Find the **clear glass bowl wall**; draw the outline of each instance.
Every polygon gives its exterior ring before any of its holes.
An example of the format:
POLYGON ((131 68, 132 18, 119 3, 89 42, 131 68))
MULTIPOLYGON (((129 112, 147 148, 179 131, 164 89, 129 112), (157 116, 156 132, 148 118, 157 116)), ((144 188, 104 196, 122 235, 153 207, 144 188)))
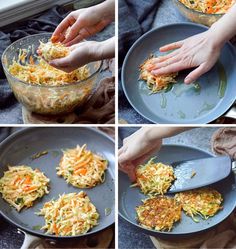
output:
MULTIPOLYGON (((88 64, 90 75, 87 79, 77 82, 61 86, 56 86, 34 85, 20 80, 9 73, 8 66, 12 64, 13 60, 18 57, 20 49, 28 49, 30 46, 30 53, 36 62, 37 64, 36 51, 39 45, 39 41, 47 42, 52 35, 49 33, 42 33, 44 34, 39 34, 28 36, 18 40, 10 45, 4 52, 2 56, 2 62, 5 74, 12 90, 18 101, 29 111, 41 114, 52 115, 63 114, 71 112, 76 108, 86 102, 98 86, 99 79, 98 78, 102 65, 102 61, 94 62, 88 64)), ((29 61, 29 56, 27 56, 26 61, 29 61)))

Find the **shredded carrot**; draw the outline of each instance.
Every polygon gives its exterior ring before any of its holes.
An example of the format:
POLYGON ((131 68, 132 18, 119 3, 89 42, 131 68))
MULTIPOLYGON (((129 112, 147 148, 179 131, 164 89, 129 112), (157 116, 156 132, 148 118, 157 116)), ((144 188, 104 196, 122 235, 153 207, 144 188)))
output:
POLYGON ((54 233, 55 233, 57 237, 59 233, 59 232, 56 224, 54 222, 53 227, 54 233))
POLYGON ((34 60, 32 56, 32 54, 29 58, 29 62, 32 66, 34 64, 34 60))
POLYGON ((178 74, 179 73, 173 73, 162 75, 155 75, 151 73, 155 66, 153 63, 153 57, 152 57, 148 59, 141 65, 140 66, 140 76, 139 78, 147 83, 147 87, 151 90, 151 93, 156 93, 162 90, 166 90, 171 83, 176 83, 176 81, 175 79, 178 74))
POLYGON ((25 190, 27 192, 32 190, 36 190, 37 188, 37 186, 27 186, 22 189, 25 190))
POLYGON ((180 2, 181 2, 189 8, 201 12, 209 14, 223 14, 227 12, 236 2, 236 0, 180 0, 180 2))
POLYGON ((59 167, 57 167, 57 174, 62 176, 66 179, 68 183, 70 183, 74 186, 82 188, 88 188, 93 187, 100 183, 104 182, 105 178, 105 171, 109 162, 102 157, 86 149, 86 143, 81 147, 79 145, 75 148, 67 150, 63 152, 63 156, 60 161, 59 167))
POLYGON ((14 182, 13 185, 17 185, 15 184, 19 182, 23 179, 22 178, 18 176, 14 182))
POLYGON ((54 36, 56 35, 52 36, 50 40, 51 40, 52 43, 54 43, 58 41, 59 37, 60 36, 54 36))
POLYGON ((74 170, 74 174, 77 174, 86 175, 87 171, 87 169, 83 168, 81 168, 79 169, 75 171, 74 170))
POLYGON ((25 177, 24 184, 31 184, 32 181, 30 176, 28 175, 25 177))
POLYGON ((79 169, 79 168, 83 167, 89 163, 90 159, 89 157, 89 159, 76 165, 74 169, 75 170, 79 169))
POLYGON ((73 236, 85 233, 98 224, 99 215, 97 211, 95 206, 91 203, 89 198, 85 192, 82 191, 78 193, 72 193, 60 195, 58 200, 52 200, 44 204, 43 208, 36 214, 44 216, 45 220, 45 225, 40 229, 48 231, 46 232, 58 236, 73 236))

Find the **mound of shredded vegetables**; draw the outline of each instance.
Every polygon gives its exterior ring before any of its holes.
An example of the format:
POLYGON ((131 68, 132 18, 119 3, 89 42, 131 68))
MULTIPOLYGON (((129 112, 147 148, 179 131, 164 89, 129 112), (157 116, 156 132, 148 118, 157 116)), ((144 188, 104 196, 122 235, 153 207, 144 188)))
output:
POLYGON ((191 216, 192 218, 195 222, 199 222, 199 220, 194 216, 198 215, 204 219, 208 219, 209 217, 214 216, 221 208, 222 210, 221 202, 222 204, 223 199, 220 193, 214 189, 210 188, 200 188, 202 189, 198 189, 184 192, 176 194, 175 198, 182 206, 187 215, 191 216))
POLYGON ((4 172, 4 176, 0 180, 0 191, 2 194, 3 198, 19 212, 23 207, 31 207, 34 201, 44 195, 49 193, 48 188, 49 179, 41 172, 37 169, 33 169, 28 166, 23 165, 21 166, 10 166, 8 171, 4 172))
POLYGON ((150 229, 158 230, 159 231, 163 231, 165 230, 170 231, 173 227, 174 223, 180 220, 181 218, 181 205, 173 198, 166 197, 162 196, 158 196, 160 197, 151 198, 144 200, 142 205, 138 206, 136 209, 138 222, 144 227, 150 229))
POLYGON ((162 195, 167 192, 167 191, 170 187, 172 183, 175 179, 173 167, 162 163, 155 163, 154 160, 156 158, 151 158, 145 165, 141 165, 137 168, 136 173, 137 183, 131 186, 139 186, 144 194, 155 195, 160 194, 162 195))
POLYGON ((43 58, 39 57, 32 57, 29 51, 25 50, 20 50, 18 58, 13 60, 13 63, 8 67, 9 73, 20 80, 30 84, 37 85, 57 86, 66 85, 84 80, 89 77, 89 69, 87 65, 77 69, 69 73, 59 70, 49 65, 43 58))
POLYGON ((181 2, 187 7, 197 11, 209 14, 223 14, 227 12, 236 2, 236 0, 178 0, 181 2))
POLYGON ((57 236, 74 236, 87 233, 89 230, 98 224, 99 215, 95 206, 91 202, 89 198, 85 192, 82 191, 78 193, 73 193, 65 194, 61 195, 57 200, 52 200, 44 204, 43 208, 36 214, 44 216, 45 221, 45 225, 40 230, 46 230, 46 234, 54 234, 57 236))
POLYGON ((44 43, 40 41, 40 45, 38 49, 38 51, 39 55, 43 57, 46 61, 49 61, 55 59, 66 57, 69 53, 70 52, 69 48, 64 46, 63 44, 59 43, 53 43, 50 41, 49 41, 46 43, 44 43))
POLYGON ((105 171, 109 162, 102 157, 98 155, 93 153, 89 150, 86 149, 86 143, 81 148, 79 145, 75 148, 67 150, 63 152, 63 156, 60 162, 59 167, 57 167, 57 174, 64 177, 66 181, 74 186, 81 188, 90 188, 95 186, 100 183, 104 182, 105 178, 105 171))
POLYGON ((174 73, 162 75, 157 75, 157 76, 152 74, 151 71, 153 68, 153 57, 148 59, 141 65, 140 66, 140 74, 139 78, 140 80, 144 80, 147 84, 148 87, 151 91, 151 93, 156 93, 162 91, 160 90, 165 90, 171 85, 174 83, 176 83, 176 80, 175 79, 178 74, 179 73, 174 73))

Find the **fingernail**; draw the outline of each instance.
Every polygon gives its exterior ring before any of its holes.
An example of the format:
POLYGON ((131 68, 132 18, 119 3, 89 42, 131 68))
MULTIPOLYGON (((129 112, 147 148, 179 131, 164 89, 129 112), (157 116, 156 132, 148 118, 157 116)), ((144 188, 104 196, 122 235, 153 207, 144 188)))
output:
POLYGON ((56 62, 55 64, 54 60, 50 61, 47 63, 52 66, 56 66, 56 62))
POLYGON ((156 75, 157 70, 156 72, 156 70, 152 70, 151 73, 152 74, 156 75))
POLYGON ((186 84, 190 84, 192 81, 192 79, 188 77, 184 79, 186 80, 184 81, 186 84))

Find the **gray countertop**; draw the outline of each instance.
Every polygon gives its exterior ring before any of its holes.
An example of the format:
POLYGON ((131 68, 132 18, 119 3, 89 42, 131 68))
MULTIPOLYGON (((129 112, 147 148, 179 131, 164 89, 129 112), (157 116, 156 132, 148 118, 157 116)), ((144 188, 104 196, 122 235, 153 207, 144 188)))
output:
MULTIPOLYGON (((207 151, 211 152, 211 147, 210 142, 212 135, 218 128, 198 128, 190 130, 178 135, 164 140, 164 144, 176 144, 189 145, 197 147, 207 151)), ((149 236, 141 233, 136 233, 138 232, 132 228, 134 227, 120 217, 119 218, 119 249, 140 249, 155 248, 150 240, 149 236)), ((128 128, 122 127, 124 128, 119 128, 120 130, 119 134, 123 133, 121 137, 122 140, 126 134, 130 133, 128 128)))

